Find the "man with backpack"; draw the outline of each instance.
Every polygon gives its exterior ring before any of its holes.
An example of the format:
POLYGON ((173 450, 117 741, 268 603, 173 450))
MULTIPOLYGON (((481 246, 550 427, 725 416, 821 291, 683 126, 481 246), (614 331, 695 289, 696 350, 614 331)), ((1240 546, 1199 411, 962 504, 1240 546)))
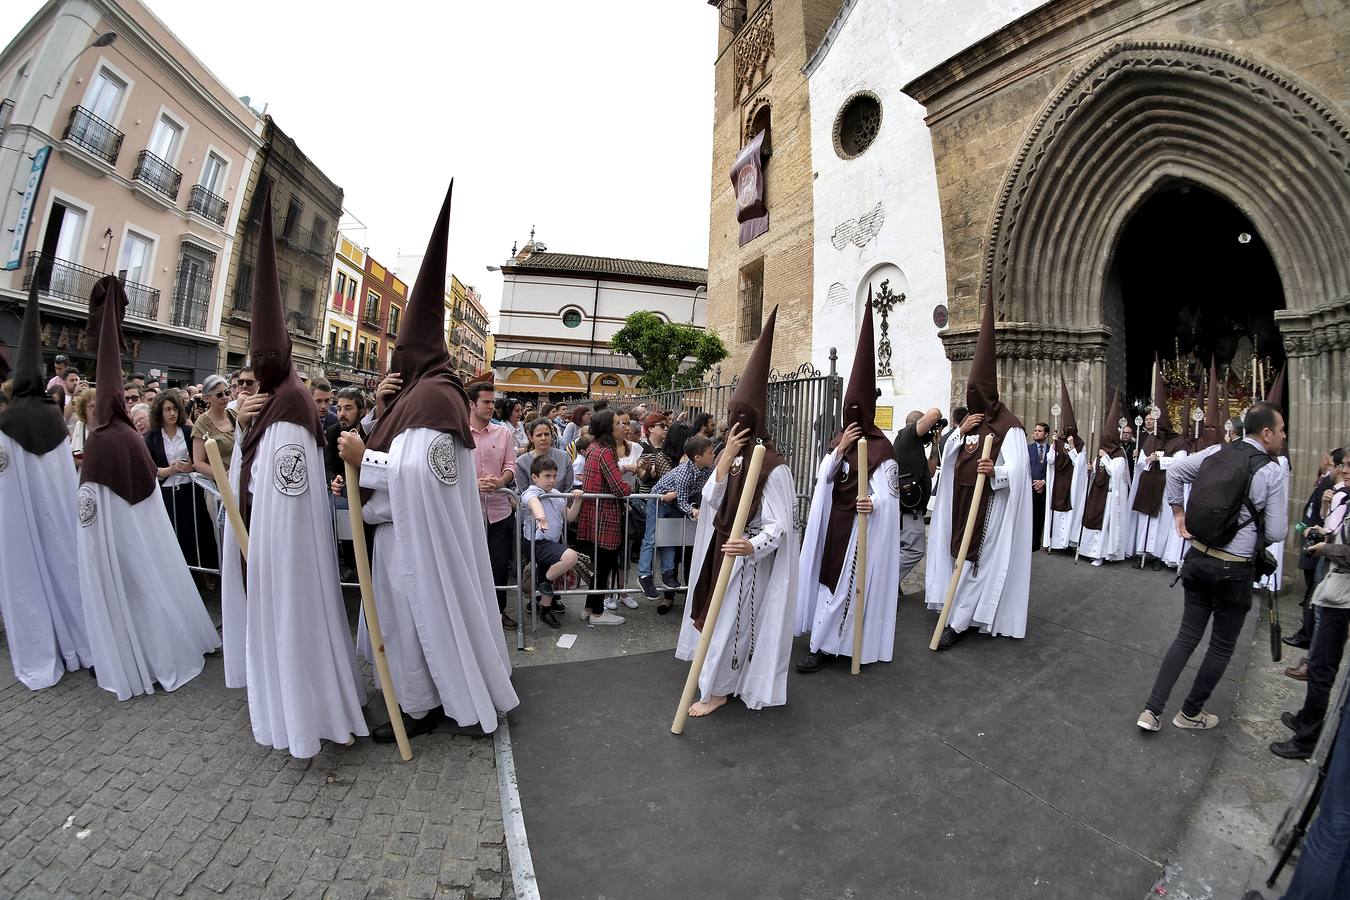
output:
POLYGON ((1178 728, 1204 730, 1216 727, 1220 719, 1202 708, 1224 673, 1252 602, 1252 582, 1258 558, 1269 543, 1283 540, 1287 532, 1288 483, 1284 468, 1271 463, 1286 441, 1282 414, 1268 403, 1253 403, 1244 421, 1245 438, 1188 456, 1168 468, 1165 498, 1171 508, 1179 534, 1192 543, 1182 565, 1185 605, 1179 631, 1164 659, 1149 698, 1136 724, 1145 731, 1159 731, 1166 700, 1213 617, 1211 640, 1190 692, 1172 723, 1178 728), (1183 507, 1184 487, 1191 484, 1190 498, 1183 507))

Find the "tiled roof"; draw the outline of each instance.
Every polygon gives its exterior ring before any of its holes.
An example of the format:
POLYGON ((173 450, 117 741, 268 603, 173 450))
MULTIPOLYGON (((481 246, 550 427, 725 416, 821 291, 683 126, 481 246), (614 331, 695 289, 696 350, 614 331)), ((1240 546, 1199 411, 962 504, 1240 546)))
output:
POLYGON ((707 270, 702 268, 646 261, 563 253, 536 252, 506 268, 518 270, 540 270, 622 276, 655 280, 688 283, 691 287, 706 284, 707 270))

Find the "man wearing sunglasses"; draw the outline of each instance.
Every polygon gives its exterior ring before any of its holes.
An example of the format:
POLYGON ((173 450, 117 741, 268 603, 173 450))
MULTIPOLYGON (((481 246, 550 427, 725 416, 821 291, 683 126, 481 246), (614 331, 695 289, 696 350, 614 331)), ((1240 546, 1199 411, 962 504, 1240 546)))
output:
POLYGON ((244 399, 257 393, 258 387, 257 379, 251 368, 243 368, 235 373, 232 377, 232 384, 233 398, 226 407, 231 410, 236 410, 239 403, 244 399))

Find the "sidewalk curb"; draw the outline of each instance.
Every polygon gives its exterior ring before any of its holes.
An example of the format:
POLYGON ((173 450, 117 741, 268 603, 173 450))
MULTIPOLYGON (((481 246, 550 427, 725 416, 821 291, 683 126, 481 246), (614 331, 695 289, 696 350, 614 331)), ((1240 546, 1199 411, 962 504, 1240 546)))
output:
POLYGON ((510 864, 514 895, 519 900, 539 900, 539 893, 520 800, 507 714, 498 713, 498 726, 493 736, 498 781, 506 848, 510 864))

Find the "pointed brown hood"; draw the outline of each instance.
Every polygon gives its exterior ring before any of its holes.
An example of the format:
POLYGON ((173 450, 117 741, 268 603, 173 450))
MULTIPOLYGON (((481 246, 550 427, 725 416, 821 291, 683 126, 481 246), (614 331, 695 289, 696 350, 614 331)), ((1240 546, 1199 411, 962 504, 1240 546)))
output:
POLYGON ((41 351, 41 327, 37 284, 39 279, 34 275, 22 319, 19 342, 13 365, 12 400, 4 411, 0 412, 0 429, 28 453, 42 455, 60 446, 68 436, 62 409, 51 399, 45 388, 46 382, 41 351))
POLYGON ((452 179, 429 239, 425 255, 400 325, 390 371, 400 373, 404 386, 393 398, 371 433, 368 445, 373 450, 387 452, 398 434, 412 428, 425 428, 455 435, 464 447, 472 449, 474 445, 469 423, 469 400, 461 382, 455 372, 444 341, 444 304, 448 235, 453 189, 452 179))
POLYGON ((258 380, 259 393, 268 394, 268 399, 249 425, 242 442, 238 501, 245 520, 251 511, 251 495, 249 485, 253 463, 267 429, 272 423, 289 422, 299 425, 313 433, 319 445, 323 447, 324 440, 316 407, 311 394, 305 387, 293 367, 291 338, 287 330, 276 267, 272 217, 272 190, 269 184, 263 203, 257 254, 252 285, 251 320, 249 354, 251 367, 258 380))
POLYGON ((1098 444, 1099 448, 1106 451, 1109 456, 1116 456, 1121 454, 1121 431, 1119 423, 1122 413, 1122 407, 1119 388, 1113 392, 1112 400, 1102 424, 1098 444))
POLYGON ((156 469, 143 438, 135 429, 127 412, 122 390, 123 378, 121 359, 123 345, 122 322, 128 301, 123 285, 115 276, 108 275, 99 279, 91 292, 88 337, 96 347, 97 358, 95 407, 92 426, 87 433, 84 458, 80 472, 80 483, 103 484, 131 505, 144 501, 155 491, 156 469))
POLYGON ((756 344, 728 402, 728 432, 732 427, 749 429, 749 441, 744 449, 742 464, 733 466, 728 478, 724 497, 714 519, 714 531, 700 569, 700 576, 691 593, 692 621, 701 631, 711 599, 717 575, 722 546, 729 537, 742 494, 748 489, 754 492, 748 522, 758 517, 765 485, 771 472, 786 461, 773 445, 768 432, 766 413, 770 362, 777 311, 775 307, 764 324, 756 344), (750 454, 756 444, 765 444, 765 452, 758 480, 754 485, 747 485, 746 480, 750 454))
POLYGON ((1212 355, 1208 376, 1207 397, 1205 403, 1205 414, 1199 437, 1193 441, 1192 453, 1223 442, 1224 420, 1220 407, 1219 392, 1219 382, 1215 360, 1212 355))
MULTIPOLYGON (((974 495, 974 486, 978 477, 977 469, 985 436, 993 435, 991 459, 998 460, 1005 437, 1011 429, 1023 429, 1022 423, 1000 400, 997 385, 995 326, 992 292, 990 288, 986 293, 981 329, 979 333, 966 387, 966 403, 969 413, 984 414, 983 422, 961 439, 956 461, 953 482, 953 502, 950 541, 952 557, 959 556, 963 533, 974 495)), ((966 559, 978 564, 983 532, 981 527, 973 535, 966 559)), ((982 522, 987 517, 993 491, 983 491, 978 514, 982 522)))
POLYGON ((1266 397, 1266 402, 1277 409, 1283 414, 1287 363, 1281 366, 1281 368, 1266 397))
POLYGON ((1077 448, 1081 449, 1083 443, 1079 431, 1074 410, 1065 380, 1061 374, 1061 396, 1060 400, 1061 412, 1061 433, 1067 437, 1071 437, 1075 442, 1077 448))
MULTIPOLYGON (((885 460, 894 458, 892 445, 875 423, 876 400, 875 355, 871 286, 865 310, 852 369, 843 400, 842 425, 859 424, 867 441, 869 473, 874 472, 885 460)), ((834 479, 819 578, 821 584, 834 591, 842 571, 856 518, 856 507, 859 476, 858 449, 856 444, 846 453, 847 467, 841 466, 834 479)), ((831 450, 837 446, 843 435, 843 428, 830 443, 831 450)))
POLYGON ((1054 470, 1055 476, 1052 487, 1051 502, 1051 511, 1066 512, 1073 508, 1072 488, 1073 484, 1074 462, 1069 453, 1071 441, 1073 450, 1082 451, 1083 442, 1078 432, 1076 417, 1064 378, 1061 374, 1060 419, 1060 437, 1055 441, 1054 470))

